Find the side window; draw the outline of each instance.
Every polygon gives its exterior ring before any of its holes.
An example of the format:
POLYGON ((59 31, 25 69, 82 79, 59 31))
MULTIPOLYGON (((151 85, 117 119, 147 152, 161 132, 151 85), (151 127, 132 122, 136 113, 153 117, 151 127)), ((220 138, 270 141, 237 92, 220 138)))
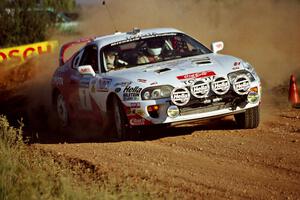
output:
POLYGON ((98 63, 98 59, 97 46, 91 45, 93 46, 88 46, 85 48, 79 64, 80 66, 87 65, 91 65, 95 72, 97 73, 99 72, 98 63))
POLYGON ((74 69, 78 67, 79 66, 79 62, 82 56, 83 52, 84 51, 80 51, 75 57, 72 62, 72 66, 74 69))

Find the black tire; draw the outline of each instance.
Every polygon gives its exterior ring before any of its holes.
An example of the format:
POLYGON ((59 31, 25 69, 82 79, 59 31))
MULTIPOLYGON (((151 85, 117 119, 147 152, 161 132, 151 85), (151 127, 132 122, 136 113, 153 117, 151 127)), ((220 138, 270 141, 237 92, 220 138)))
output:
POLYGON ((56 96, 55 101, 55 108, 56 114, 59 124, 60 127, 63 128, 68 127, 70 123, 69 117, 69 113, 67 107, 67 103, 66 103, 62 94, 58 93, 56 96))
POLYGON ((123 106, 121 102, 117 97, 113 97, 112 102, 112 110, 111 115, 112 113, 113 130, 112 128, 113 134, 112 132, 113 137, 118 138, 116 139, 122 140, 135 139, 135 133, 134 129, 130 128, 127 117, 124 110, 123 106))
POLYGON ((244 129, 250 129, 257 128, 259 124, 260 120, 260 110, 259 106, 256 107, 248 109, 243 113, 236 114, 234 115, 235 119, 236 122, 239 128, 244 129))

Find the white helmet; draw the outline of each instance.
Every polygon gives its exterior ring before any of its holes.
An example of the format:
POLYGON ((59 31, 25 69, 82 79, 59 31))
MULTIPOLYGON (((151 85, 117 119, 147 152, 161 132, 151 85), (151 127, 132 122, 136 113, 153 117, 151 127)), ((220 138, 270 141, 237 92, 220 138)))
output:
POLYGON ((161 54, 162 51, 163 41, 159 39, 152 39, 148 41, 147 44, 148 48, 147 50, 149 54, 153 56, 157 56, 161 54))
POLYGON ((157 56, 161 54, 162 48, 148 48, 148 53, 153 56, 157 56))

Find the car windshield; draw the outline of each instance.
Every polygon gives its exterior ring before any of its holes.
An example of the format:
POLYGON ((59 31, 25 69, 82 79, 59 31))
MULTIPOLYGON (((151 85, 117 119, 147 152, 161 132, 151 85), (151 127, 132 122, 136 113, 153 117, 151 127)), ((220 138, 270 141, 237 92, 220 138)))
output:
POLYGON ((129 68, 133 67, 152 63, 156 63, 165 61, 178 59, 186 57, 211 53, 211 51, 203 45, 190 37, 184 34, 180 33, 167 33, 167 34, 151 36, 149 37, 134 37, 131 39, 124 41, 120 41, 109 45, 103 48, 101 52, 105 67, 107 71, 114 70, 119 70, 125 68, 129 68))

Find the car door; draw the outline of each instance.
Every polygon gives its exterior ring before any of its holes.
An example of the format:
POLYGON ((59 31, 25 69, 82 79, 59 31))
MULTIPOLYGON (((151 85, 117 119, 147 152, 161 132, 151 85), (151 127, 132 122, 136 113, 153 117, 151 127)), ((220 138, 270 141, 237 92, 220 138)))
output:
POLYGON ((71 118, 77 117, 77 108, 79 104, 79 95, 78 91, 80 79, 80 74, 78 70, 79 63, 83 54, 83 50, 81 51, 79 51, 74 57, 70 64, 70 67, 67 72, 65 76, 64 90, 65 98, 67 99, 69 112, 71 118))
POLYGON ((96 74, 96 76, 88 75, 80 75, 80 77, 78 91, 79 104, 77 108, 80 113, 81 116, 88 117, 93 117, 94 113, 93 113, 95 106, 95 104, 92 99, 91 94, 95 89, 95 83, 97 82, 99 71, 99 63, 97 47, 96 45, 90 45, 86 47, 85 47, 84 51, 79 63, 79 66, 83 66, 88 65, 92 66, 92 67, 96 74))

